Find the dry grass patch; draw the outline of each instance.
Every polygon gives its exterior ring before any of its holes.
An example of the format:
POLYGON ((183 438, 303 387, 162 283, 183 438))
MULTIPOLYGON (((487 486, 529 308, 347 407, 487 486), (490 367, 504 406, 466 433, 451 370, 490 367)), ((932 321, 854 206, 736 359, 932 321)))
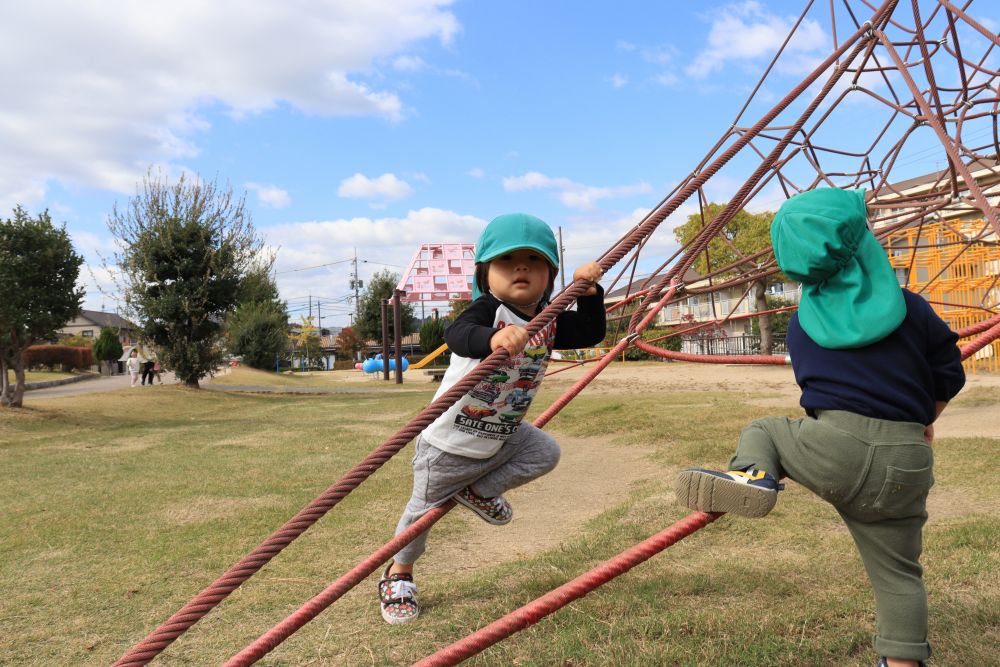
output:
MULTIPOLYGON (((160 392, 122 392, 40 401, 26 411, 0 412, 0 465, 6 476, 0 488, 0 663, 7 665, 107 665, 329 486, 428 402, 435 385, 421 391, 309 396, 234 395, 166 387, 160 392)), ((511 493, 517 519, 509 527, 493 528, 457 508, 436 527, 418 573, 423 617, 409 626, 388 627, 379 616, 373 575, 260 662, 266 665, 407 665, 644 540, 688 513, 673 503, 672 478, 679 467, 725 463, 745 422, 774 410, 755 404, 773 394, 754 390, 753 370, 733 370, 748 381, 721 392, 718 379, 698 383, 689 364, 654 365, 695 390, 652 378, 642 394, 628 375, 604 381, 603 394, 581 396, 553 421, 550 429, 563 444, 563 461, 553 474, 511 493)), ((851 540, 833 510, 792 483, 771 515, 757 522, 726 516, 572 605, 468 661, 473 666, 821 665, 871 666, 872 594, 851 540)), ((937 469, 923 559, 931 598, 932 637, 937 664, 991 664, 997 643, 996 610, 1000 608, 1000 526, 990 502, 1000 494, 1000 480, 988 475, 999 441, 995 438, 950 438, 936 442, 937 469)), ((156 660, 164 664, 220 664, 389 539, 412 482, 407 447, 156 660)), ((558 384, 546 382, 539 404, 556 397, 558 384)), ((767 370, 759 379, 779 384, 780 371, 767 370)), ((776 411, 796 414, 794 399, 776 411)))

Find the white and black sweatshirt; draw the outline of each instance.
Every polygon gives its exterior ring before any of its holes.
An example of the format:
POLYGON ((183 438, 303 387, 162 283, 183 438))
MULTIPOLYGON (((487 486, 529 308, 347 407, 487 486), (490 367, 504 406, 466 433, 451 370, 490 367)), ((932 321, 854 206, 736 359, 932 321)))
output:
MULTIPOLYGON (((422 436, 434 447, 457 455, 478 459, 491 458, 517 429, 538 390, 553 349, 573 349, 593 346, 603 340, 607 329, 602 289, 598 284, 596 295, 578 297, 576 311, 565 311, 532 337, 521 353, 508 359, 501 367, 485 378, 424 430, 422 436)), ((446 341, 452 354, 449 367, 434 398, 443 394, 491 353, 490 338, 500 329, 509 325, 526 327, 532 318, 487 293, 474 301, 445 332, 446 341)))

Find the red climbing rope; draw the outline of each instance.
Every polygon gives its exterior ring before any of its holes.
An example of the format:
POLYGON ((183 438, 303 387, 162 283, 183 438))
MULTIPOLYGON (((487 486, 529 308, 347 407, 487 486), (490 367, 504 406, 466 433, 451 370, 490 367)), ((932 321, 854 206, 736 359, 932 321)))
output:
POLYGON ((976 353, 988 344, 1000 337, 1000 323, 997 323, 976 339, 965 345, 960 348, 962 357, 963 361, 964 360, 976 353))
POLYGON ((584 596, 598 587, 615 578, 719 518, 721 514, 696 512, 584 574, 462 639, 415 663, 411 667, 443 667, 457 664, 509 636, 536 623, 545 616, 584 596))
POLYGON ((431 510, 319 594, 314 597, 296 611, 225 663, 224 667, 244 667, 254 663, 315 617, 377 569, 398 551, 428 529, 455 506, 455 502, 450 499, 447 503, 431 510))

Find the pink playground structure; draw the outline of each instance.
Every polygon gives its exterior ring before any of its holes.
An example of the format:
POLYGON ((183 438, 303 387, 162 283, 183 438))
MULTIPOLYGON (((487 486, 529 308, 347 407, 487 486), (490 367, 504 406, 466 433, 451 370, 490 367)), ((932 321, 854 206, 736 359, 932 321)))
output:
POLYGON ((400 301, 407 302, 449 301, 458 299, 471 300, 472 278, 474 271, 474 244, 468 243, 445 244, 441 243, 430 243, 420 245, 396 289, 404 291, 400 301))

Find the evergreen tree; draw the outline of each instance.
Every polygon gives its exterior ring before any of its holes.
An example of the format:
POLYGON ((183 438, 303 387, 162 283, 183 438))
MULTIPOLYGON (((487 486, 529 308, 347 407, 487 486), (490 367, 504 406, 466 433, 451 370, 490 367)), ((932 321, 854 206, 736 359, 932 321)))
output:
MULTIPOLYGON (((393 292, 399 281, 399 276, 386 269, 372 276, 365 291, 360 297, 355 327, 365 340, 372 340, 381 341, 382 333, 382 327, 381 304, 384 299, 391 299, 393 292)), ((401 303, 401 335, 405 336, 416 331, 417 325, 413 310, 413 305, 408 303, 401 303)), ((393 310, 390 303, 388 310, 388 331, 391 342, 393 335, 393 310)))
POLYGON ((52 338, 56 329, 63 326, 79 313, 84 291, 75 287, 83 259, 74 249, 65 228, 55 228, 47 211, 33 218, 22 207, 15 207, 13 219, 0 220, 0 406, 22 407, 25 388, 25 366, 22 354, 35 340, 52 338), (9 385, 8 369, 14 370, 15 384, 9 385))
POLYGON ((277 356, 288 348, 288 328, 286 303, 280 300, 278 288, 271 274, 273 257, 258 262, 244 277, 239 286, 237 308, 229 317, 227 323, 227 339, 230 352, 242 356, 244 363, 254 368, 265 370, 275 368, 277 356))
POLYGON ((277 355, 287 349, 288 343, 287 311, 270 301, 249 301, 239 305, 228 321, 227 334, 230 353, 242 356, 244 363, 254 368, 267 370, 275 368, 277 355))
POLYGON ((429 354, 436 350, 445 342, 444 331, 444 323, 439 319, 432 318, 424 323, 421 328, 419 336, 420 340, 420 347, 424 354, 429 354))
POLYGON ((93 349, 94 358, 100 362, 105 362, 110 368, 110 364, 118 360, 123 355, 123 349, 118 335, 116 331, 113 327, 103 327, 98 338, 95 343, 93 349))
POLYGON ((215 182, 193 181, 182 174, 173 186, 163 177, 149 172, 141 183, 136 194, 124 209, 114 208, 108 222, 109 229, 124 247, 115 257, 125 282, 124 289, 128 308, 142 328, 144 338, 156 346, 162 360, 187 386, 197 388, 200 379, 216 369, 224 357, 223 334, 225 318, 236 308, 245 277, 258 267, 262 241, 256 234, 243 197, 234 198, 231 188, 220 189, 215 182))

